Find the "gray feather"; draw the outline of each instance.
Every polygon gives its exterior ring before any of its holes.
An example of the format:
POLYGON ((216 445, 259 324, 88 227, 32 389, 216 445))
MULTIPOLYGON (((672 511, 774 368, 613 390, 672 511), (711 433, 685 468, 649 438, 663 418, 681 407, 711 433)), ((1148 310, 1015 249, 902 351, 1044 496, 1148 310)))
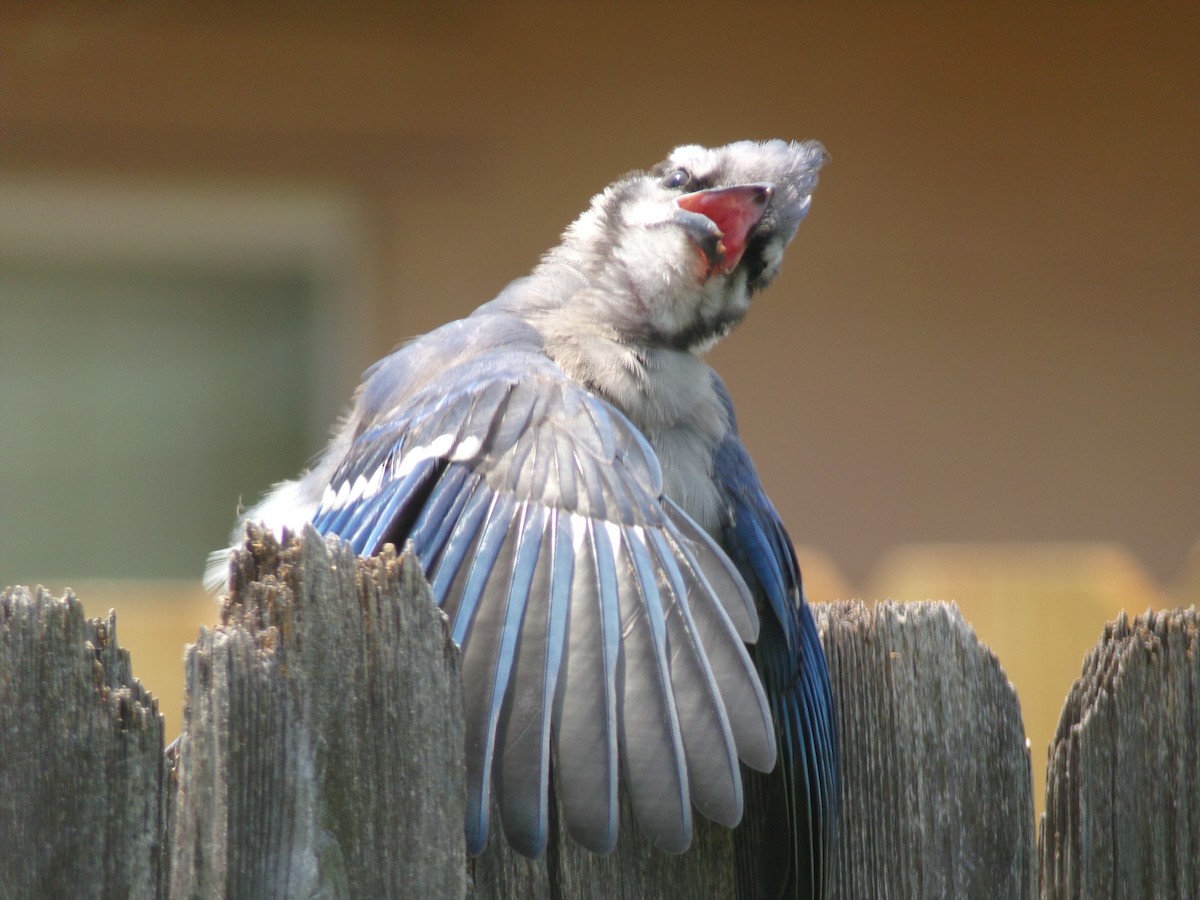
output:
POLYGON ((618 532, 610 547, 615 556, 622 639, 622 664, 618 685, 618 710, 622 767, 628 779, 631 802, 639 824, 654 845, 669 852, 684 852, 691 842, 691 816, 685 757, 667 654, 665 622, 654 574, 638 570, 628 542, 618 532))
POLYGON ((612 850, 617 836, 617 783, 618 765, 617 676, 620 635, 617 605, 605 601, 616 586, 615 566, 611 553, 597 557, 593 523, 578 518, 581 552, 576 556, 570 590, 570 622, 555 701, 552 726, 557 789, 567 830, 578 842, 594 852, 605 853, 612 850))

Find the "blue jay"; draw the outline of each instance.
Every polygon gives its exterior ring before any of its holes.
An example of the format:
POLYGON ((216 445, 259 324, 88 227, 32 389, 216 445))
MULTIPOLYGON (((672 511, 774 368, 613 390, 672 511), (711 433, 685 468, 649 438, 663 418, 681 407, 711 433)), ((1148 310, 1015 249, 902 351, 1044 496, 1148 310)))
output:
MULTIPOLYGON (((791 543, 740 439, 729 392, 701 356, 746 315, 753 295, 772 281, 810 201, 825 154, 819 143, 774 141, 681 147, 652 169, 627 174, 603 190, 534 270, 468 316, 403 345, 371 367, 328 448, 299 480, 283 483, 243 517, 278 531, 311 522, 320 533, 341 535, 362 556, 411 541, 460 648, 466 707, 467 849, 475 855, 486 845, 493 798, 509 844, 533 858, 547 846, 551 770, 566 829, 583 847, 605 854, 617 841, 619 783, 623 782, 639 825, 656 847, 682 853, 692 840, 692 808, 726 826, 740 823, 747 794, 754 845, 738 855, 762 896, 822 896, 837 800, 837 739, 827 670, 791 543)), ((219 586, 227 555, 218 553, 209 575, 219 586)))

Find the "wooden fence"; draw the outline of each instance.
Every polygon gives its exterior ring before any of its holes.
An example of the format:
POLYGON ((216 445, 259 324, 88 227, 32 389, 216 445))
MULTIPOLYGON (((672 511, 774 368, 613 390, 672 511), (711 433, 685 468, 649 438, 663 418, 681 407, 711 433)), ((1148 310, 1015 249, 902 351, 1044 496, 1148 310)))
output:
MULTIPOLYGON (((281 550, 268 537, 240 551, 220 623, 187 649, 184 723, 179 744, 164 754, 161 719, 117 644, 115 620, 87 620, 77 600, 19 588, 0 594, 0 897, 247 897, 695 898, 737 896, 731 832, 698 817, 692 852, 674 857, 650 849, 625 809, 617 851, 604 858, 579 850, 557 826, 546 856, 533 862, 512 853, 497 835, 478 859, 463 855, 463 709, 455 651, 414 558, 356 559, 341 545, 311 534, 281 550)), ((843 791, 832 895, 841 898, 1196 898, 1200 896, 1200 632, 1194 608, 1111 623, 1067 699, 1051 755, 1046 812, 1035 839, 1030 758, 1016 697, 996 659, 977 639, 952 604, 851 603, 818 606, 841 728, 843 791)))

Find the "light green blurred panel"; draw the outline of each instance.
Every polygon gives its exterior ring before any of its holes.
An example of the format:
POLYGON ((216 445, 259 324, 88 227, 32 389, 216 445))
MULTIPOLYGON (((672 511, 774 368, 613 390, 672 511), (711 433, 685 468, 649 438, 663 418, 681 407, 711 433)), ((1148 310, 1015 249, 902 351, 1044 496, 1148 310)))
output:
POLYGON ((293 475, 316 448, 308 437, 311 288, 306 280, 291 274, 180 267, 56 266, 5 263, 0 279, 0 583, 35 582, 75 577, 199 577, 207 551, 224 544, 240 496, 248 503, 274 481, 293 475), (230 428, 229 422, 254 422, 253 428, 230 428))

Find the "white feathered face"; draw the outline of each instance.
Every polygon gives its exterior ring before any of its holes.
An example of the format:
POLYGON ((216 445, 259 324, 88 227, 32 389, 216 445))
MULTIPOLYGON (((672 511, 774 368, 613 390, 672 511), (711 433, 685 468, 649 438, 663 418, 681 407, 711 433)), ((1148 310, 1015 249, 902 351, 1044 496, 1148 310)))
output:
MULTIPOLYGON (((562 254, 588 270, 603 287, 604 309, 596 311, 627 340, 646 346, 663 346, 700 353, 708 348, 746 316, 752 294, 766 285, 777 275, 785 248, 808 208, 818 169, 826 154, 818 143, 742 142, 711 150, 696 146, 683 146, 649 171, 629 174, 595 197, 590 208, 566 233, 562 254)), ((586 305, 596 310, 595 296, 586 305)))
POLYGON ((809 209, 819 170, 827 158, 824 147, 817 141, 793 142, 773 140, 765 142, 742 141, 711 149, 693 145, 680 146, 667 159, 649 171, 667 185, 688 193, 716 187, 768 183, 774 188, 773 198, 749 235, 740 266, 745 272, 750 292, 765 288, 778 274, 784 251, 809 209))
POLYGON ((630 321, 625 326, 641 343, 701 353, 733 327, 748 311, 750 294, 745 271, 739 267, 749 238, 765 210, 774 190, 768 183, 683 193, 664 185, 662 179, 642 174, 629 184, 616 213, 620 225, 615 230, 609 272, 628 296, 630 321))

